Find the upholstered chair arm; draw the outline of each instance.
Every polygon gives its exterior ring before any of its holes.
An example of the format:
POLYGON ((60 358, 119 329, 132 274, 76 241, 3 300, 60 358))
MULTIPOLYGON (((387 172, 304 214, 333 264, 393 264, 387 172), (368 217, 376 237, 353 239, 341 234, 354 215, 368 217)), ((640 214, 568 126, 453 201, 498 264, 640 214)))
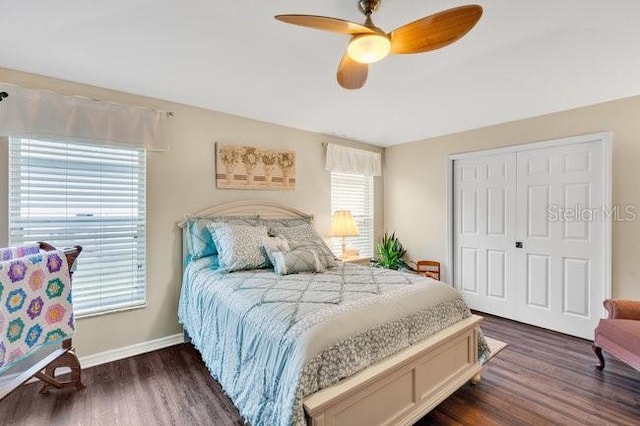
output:
POLYGON ((612 299, 608 299, 604 301, 604 306, 609 313, 609 319, 621 319, 640 320, 640 301, 628 300, 612 299))

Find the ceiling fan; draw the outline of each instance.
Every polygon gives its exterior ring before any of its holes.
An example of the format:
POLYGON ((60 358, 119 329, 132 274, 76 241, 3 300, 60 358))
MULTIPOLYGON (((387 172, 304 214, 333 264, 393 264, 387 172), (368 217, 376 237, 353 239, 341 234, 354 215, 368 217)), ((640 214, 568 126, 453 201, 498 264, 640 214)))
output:
POLYGON ((422 18, 398 28, 388 34, 374 25, 371 16, 378 8, 382 0, 358 0, 358 8, 366 17, 364 24, 360 24, 335 18, 320 16, 295 14, 277 15, 276 19, 288 23, 348 35, 352 38, 338 68, 337 75, 338 83, 345 89, 358 89, 364 86, 368 75, 368 64, 379 61, 390 53, 399 54, 420 53, 439 49, 457 41, 473 28, 482 15, 483 9, 478 5, 470 5, 453 8, 422 18))

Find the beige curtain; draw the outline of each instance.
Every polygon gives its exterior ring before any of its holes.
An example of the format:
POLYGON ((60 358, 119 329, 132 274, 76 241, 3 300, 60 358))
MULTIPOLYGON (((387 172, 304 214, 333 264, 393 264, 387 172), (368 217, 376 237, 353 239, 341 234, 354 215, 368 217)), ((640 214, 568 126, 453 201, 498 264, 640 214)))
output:
POLYGON ((381 165, 381 154, 375 152, 363 150, 332 144, 327 144, 326 166, 326 170, 333 172, 349 173, 358 174, 369 176, 381 176, 382 172, 381 165))
POLYGON ((5 92, 9 95, 0 102, 0 135, 25 138, 96 142, 145 148, 151 151, 165 151, 169 149, 167 125, 167 113, 146 108, 128 106, 109 102, 99 101, 77 96, 69 96, 43 90, 28 89, 5 83, 0 83, 0 92, 5 92))

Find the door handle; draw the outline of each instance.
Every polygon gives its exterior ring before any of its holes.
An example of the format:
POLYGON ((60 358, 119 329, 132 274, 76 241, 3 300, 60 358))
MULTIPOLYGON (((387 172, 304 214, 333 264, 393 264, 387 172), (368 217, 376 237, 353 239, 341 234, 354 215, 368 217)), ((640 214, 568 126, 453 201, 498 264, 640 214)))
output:
POLYGON ((515 243, 515 247, 521 249, 523 248, 523 242, 518 241, 515 243))

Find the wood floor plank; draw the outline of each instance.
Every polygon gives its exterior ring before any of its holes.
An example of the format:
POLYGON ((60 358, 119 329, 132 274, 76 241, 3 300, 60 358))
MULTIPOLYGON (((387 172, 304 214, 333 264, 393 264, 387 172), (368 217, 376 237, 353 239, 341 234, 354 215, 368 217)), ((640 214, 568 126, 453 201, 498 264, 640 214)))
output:
MULTIPOLYGON (((482 381, 476 386, 467 384, 421 420, 418 425, 635 425, 640 424, 640 373, 605 354, 607 366, 603 372, 595 369, 596 360, 590 348, 590 342, 499 318, 487 316, 482 330, 489 336, 510 344, 484 367, 482 381)), ((198 352, 191 346, 185 344, 84 370, 85 391, 74 390, 54 391, 46 396, 39 395, 40 384, 23 386, 0 403, 0 423, 4 425, 85 425, 90 426, 189 425, 239 426, 244 424, 238 412, 216 381, 212 379, 198 352)))

